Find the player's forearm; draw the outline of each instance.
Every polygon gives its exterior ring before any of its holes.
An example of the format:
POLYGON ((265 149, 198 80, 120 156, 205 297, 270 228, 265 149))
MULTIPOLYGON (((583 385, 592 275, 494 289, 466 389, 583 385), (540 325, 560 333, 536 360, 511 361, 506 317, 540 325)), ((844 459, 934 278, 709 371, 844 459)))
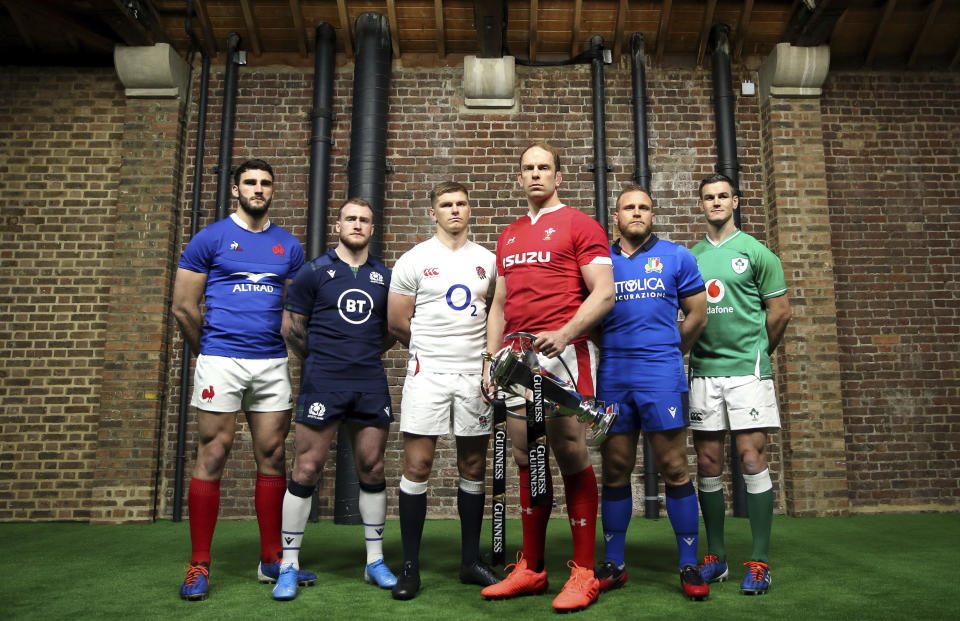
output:
POLYGON ((191 310, 187 308, 174 306, 173 312, 181 333, 182 337, 188 344, 191 350, 194 354, 200 354, 200 342, 202 334, 202 315, 199 308, 191 310))
POLYGON ((677 324, 681 339, 679 347, 682 354, 688 354, 699 337, 707 323, 706 313, 701 317, 686 315, 684 321, 677 324))
POLYGON ((488 313, 486 331, 487 342, 486 347, 486 351, 493 354, 500 350, 503 346, 503 334, 505 322, 504 321, 503 308, 492 306, 488 313))
POLYGON ((394 322, 392 319, 388 326, 389 330, 390 344, 387 348, 397 341, 409 348, 409 346, 411 335, 410 320, 394 322))
POLYGON ((612 310, 615 300, 614 292, 612 287, 596 287, 586 298, 572 318, 560 330, 565 336, 568 343, 582 335, 587 333, 594 327, 612 310))
POLYGON ((288 348, 303 361, 309 353, 308 336, 308 328, 305 316, 293 313, 289 311, 284 311, 281 329, 281 334, 288 348))
POLYGON ((781 296, 766 301, 766 318, 765 322, 766 326, 768 341, 768 354, 772 354, 781 341, 792 314, 790 308, 787 296, 781 296))

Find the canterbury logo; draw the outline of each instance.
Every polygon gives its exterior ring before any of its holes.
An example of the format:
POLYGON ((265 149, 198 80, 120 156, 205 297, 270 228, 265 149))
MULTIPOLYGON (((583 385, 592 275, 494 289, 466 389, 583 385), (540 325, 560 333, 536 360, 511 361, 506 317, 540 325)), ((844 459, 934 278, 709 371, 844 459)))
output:
POLYGON ((235 272, 230 275, 245 276, 249 280, 256 283, 265 278, 271 276, 277 276, 277 274, 271 273, 263 273, 241 272, 235 272))
POLYGON ((434 277, 439 275, 439 269, 437 268, 426 268, 428 269, 424 269, 423 273, 424 277, 434 277))

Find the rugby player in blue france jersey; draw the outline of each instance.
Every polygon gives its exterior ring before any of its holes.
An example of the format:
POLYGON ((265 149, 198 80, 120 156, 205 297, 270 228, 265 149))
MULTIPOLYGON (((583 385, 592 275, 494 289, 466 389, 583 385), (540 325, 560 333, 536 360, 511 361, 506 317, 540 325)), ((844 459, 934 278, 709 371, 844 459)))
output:
POLYGON ((278 600, 293 600, 297 591, 300 549, 315 487, 320 483, 329 447, 340 424, 345 423, 351 436, 359 484, 359 509, 364 526, 366 545, 365 581, 390 590, 398 581, 383 561, 382 542, 386 511, 384 453, 389 424, 394 420, 381 354, 395 341, 387 332, 387 300, 391 274, 384 264, 367 252, 373 229, 373 210, 365 200, 351 197, 341 208, 335 226, 340 241, 336 247, 307 263, 291 283, 283 315, 282 334, 290 349, 305 362, 296 409, 295 455, 291 476, 283 502, 283 566, 272 596, 278 600))
POLYGON ((682 589, 689 598, 704 599, 710 591, 696 567, 699 522, 697 497, 687 466, 688 389, 683 360, 707 323, 705 287, 693 256, 686 248, 658 238, 653 232, 654 218, 653 202, 648 189, 632 184, 622 190, 616 204, 616 223, 622 237, 611 246, 616 292, 615 308, 603 319, 598 378, 598 399, 620 404, 620 413, 601 448, 603 467, 601 503, 606 558, 596 573, 602 591, 622 586, 627 579, 624 557, 625 538, 633 507, 630 479, 636 460, 640 431, 648 437, 657 468, 664 480, 667 513, 676 536, 682 589), (683 311, 685 320, 678 322, 678 309, 683 311))
MULTIPOLYGON (((237 210, 228 217, 204 228, 189 242, 180 259, 174 285, 172 310, 184 339, 197 356, 192 404, 197 408, 199 444, 188 499, 192 551, 190 564, 179 594, 186 600, 206 600, 209 588, 210 549, 220 503, 220 480, 235 437, 236 412, 244 410, 250 428, 258 471, 254 503, 260 529, 261 555, 258 575, 261 582, 275 581, 279 574, 281 509, 284 490, 284 441, 289 430, 292 396, 286 348, 280 334, 284 289, 303 264, 304 256, 299 240, 267 219, 274 189, 274 175, 269 163, 255 159, 242 163, 234 172, 233 196, 238 200, 237 210), (201 314, 201 300, 207 309, 201 314)), ((299 581, 312 584, 316 577, 305 573, 299 581)))

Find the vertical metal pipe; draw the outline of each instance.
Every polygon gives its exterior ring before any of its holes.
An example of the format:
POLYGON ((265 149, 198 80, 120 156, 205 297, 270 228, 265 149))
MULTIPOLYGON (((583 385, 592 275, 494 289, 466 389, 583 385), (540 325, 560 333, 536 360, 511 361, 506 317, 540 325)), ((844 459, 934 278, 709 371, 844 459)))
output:
MULTIPOLYGON (((735 99, 733 94, 730 62, 729 27, 725 24, 715 24, 711 30, 708 46, 711 51, 714 110, 718 158, 716 170, 733 180, 735 194, 740 195, 739 182, 739 165, 737 156, 735 118, 735 99)), ((729 457, 733 497, 733 516, 738 517, 747 517, 748 512, 745 486, 740 465, 739 454, 736 445, 736 434, 730 433, 729 457)), ((734 223, 740 229, 742 208, 734 211, 734 223)))
POLYGON ((604 40, 602 36, 596 35, 590 39, 591 49, 595 54, 591 62, 591 76, 593 96, 594 158, 593 166, 595 185, 595 199, 596 205, 595 218, 606 231, 608 225, 607 202, 607 186, 606 177, 608 168, 606 159, 605 138, 605 110, 604 77, 602 53, 604 40))
MULTIPOLYGON (((195 38, 190 25, 192 1, 188 7, 185 25, 188 35, 201 53, 202 65, 199 90, 200 94, 198 108, 197 137, 191 208, 190 239, 195 235, 199 227, 199 217, 203 168, 203 159, 205 147, 205 132, 210 69, 210 61, 209 57, 195 38)), ((191 352, 189 344, 184 339, 182 349, 177 436, 175 464, 175 476, 172 521, 177 522, 182 521, 184 486, 184 475, 186 456, 186 431, 189 403, 188 395, 191 352)))
MULTIPOLYGON (((733 93, 730 60, 730 44, 729 39, 730 27, 725 24, 715 24, 711 29, 708 46, 711 52, 714 112, 718 158, 716 170, 733 180, 735 192, 739 195, 739 166, 737 154, 735 115, 735 97, 733 93)), ((735 225, 740 229, 740 209, 734 212, 735 225)))
MULTIPOLYGON (((364 198, 372 205, 374 216, 374 233, 370 243, 370 253, 377 257, 382 257, 383 213, 385 198, 386 150, 388 106, 392 48, 389 23, 386 17, 377 13, 368 12, 360 15, 355 24, 356 46, 350 156, 348 167, 348 196, 364 198)), ((359 483, 356 473, 350 436, 341 426, 337 442, 337 468, 334 513, 334 522, 340 524, 358 524, 362 521, 359 514, 359 483)))
POLYGON ((224 82, 224 98, 221 124, 219 157, 217 170, 218 178, 216 208, 216 219, 220 220, 226 217, 230 202, 232 185, 231 178, 233 132, 234 128, 238 81, 238 69, 237 54, 240 43, 240 36, 232 31, 228 36, 224 82))
POLYGON ((638 32, 631 35, 632 85, 632 106, 635 138, 634 143, 634 150, 635 170, 633 176, 634 182, 645 188, 650 188, 652 176, 648 161, 648 140, 646 110, 646 85, 644 36, 638 32))
POLYGON ((308 215, 306 239, 307 258, 312 259, 324 252, 327 230, 327 213, 329 186, 329 172, 331 145, 332 110, 335 62, 335 31, 329 23, 319 22, 315 30, 315 66, 313 95, 312 124, 308 201, 308 215))

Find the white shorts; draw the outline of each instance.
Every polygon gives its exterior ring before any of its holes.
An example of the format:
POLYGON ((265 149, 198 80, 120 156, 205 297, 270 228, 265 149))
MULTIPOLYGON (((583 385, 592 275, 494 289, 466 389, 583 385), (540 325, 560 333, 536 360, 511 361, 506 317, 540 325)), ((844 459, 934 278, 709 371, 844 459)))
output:
POLYGON ((450 431, 452 418, 454 436, 480 436, 490 434, 492 429, 492 409, 481 397, 481 374, 443 374, 422 372, 415 375, 407 375, 402 392, 400 432, 429 436, 442 436, 450 431))
POLYGON ((691 379, 689 396, 690 414, 690 428, 697 431, 735 431, 753 429, 775 430, 780 428, 780 418, 772 379, 761 380, 752 376, 714 377, 695 377, 691 379))
POLYGON ((196 361, 192 405, 201 410, 213 412, 235 412, 241 409, 245 412, 279 412, 292 409, 293 395, 289 375, 288 358, 246 359, 199 354, 196 361))
MULTIPOLYGON (((586 340, 581 342, 568 345, 560 356, 551 359, 539 354, 538 358, 542 369, 546 370, 562 379, 575 385, 578 393, 583 397, 596 395, 596 376, 598 360, 598 350, 591 340, 586 340)), ((512 409, 523 405, 526 400, 522 397, 508 394, 505 400, 507 407, 512 409)))

